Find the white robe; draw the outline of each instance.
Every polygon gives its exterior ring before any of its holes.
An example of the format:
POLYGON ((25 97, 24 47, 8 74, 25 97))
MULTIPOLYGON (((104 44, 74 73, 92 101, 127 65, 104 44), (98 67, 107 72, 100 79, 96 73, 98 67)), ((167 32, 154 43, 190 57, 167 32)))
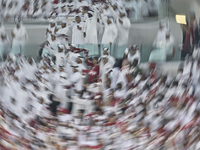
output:
POLYGON ((111 84, 111 88, 114 88, 112 89, 116 88, 116 84, 119 74, 120 71, 119 68, 116 67, 112 69, 113 72, 111 74, 111 79, 112 83, 111 84))
POLYGON ((64 66, 65 64, 65 59, 66 57, 64 53, 62 52, 58 52, 55 50, 50 49, 52 48, 47 47, 47 48, 51 54, 53 54, 56 58, 56 64, 59 69, 59 66, 64 66))
POLYGON ((75 7, 76 9, 80 9, 78 8, 85 6, 89 6, 88 2, 83 0, 82 2, 77 1, 75 7))
POLYGON ((139 2, 137 2, 135 1, 133 5, 133 7, 135 11, 135 19, 143 19, 143 17, 148 15, 148 7, 147 3, 143 0, 139 0, 139 2))
POLYGON ((81 23, 74 23, 72 30, 72 44, 81 44, 81 45, 85 43, 85 39, 83 34, 84 32, 84 26, 85 26, 83 22, 79 22, 81 23), (82 28, 81 30, 77 29, 77 25, 78 26, 82 28))
MULTIPOLYGON (((60 41, 56 39, 54 41, 50 40, 49 43, 50 43, 50 47, 52 47, 55 52, 58 52, 58 46, 60 43, 60 41)), ((45 47, 44 46, 42 53, 42 57, 44 57, 44 54, 47 54, 45 53, 50 54, 49 50, 45 47)))
POLYGON ((100 76, 101 74, 102 83, 105 84, 106 79, 106 75, 108 72, 108 71, 112 70, 113 65, 111 63, 107 62, 106 64, 101 66, 100 69, 100 76))
POLYGON ((5 30, 4 26, 2 24, 0 27, 0 34, 5 34, 6 33, 5 30))
POLYGON ((47 2, 47 4, 46 5, 42 7, 42 12, 44 17, 49 17, 50 13, 52 9, 52 3, 51 2, 47 2))
POLYGON ((166 39, 162 41, 161 45, 160 46, 158 42, 157 47, 157 49, 153 50, 150 55, 149 60, 150 61, 166 61, 167 57, 168 56, 172 56, 173 54, 174 45, 174 41, 173 37, 169 37, 171 38, 167 40, 166 39))
POLYGON ((66 46, 67 46, 69 41, 71 40, 71 35, 70 37, 71 33, 71 26, 69 23, 65 28, 61 28, 55 33, 58 35, 62 35, 62 34, 70 36, 68 38, 68 40, 67 40, 63 37, 59 37, 59 39, 61 43, 62 44, 66 46))
POLYGON ((138 50, 135 55, 131 55, 129 52, 128 57, 129 64, 130 63, 134 63, 132 62, 136 59, 138 59, 138 64, 139 64, 141 59, 140 52, 138 50))
POLYGON ((82 76, 80 72, 76 72, 76 74, 75 72, 71 78, 71 80, 70 80, 72 84, 75 84, 75 88, 77 91, 81 91, 83 89, 82 80, 82 76))
POLYGON ((166 30, 168 30, 164 27, 161 31, 160 28, 157 33, 156 37, 153 43, 153 47, 160 47, 166 39, 166 30))
POLYGON ((121 83, 122 83, 122 88, 125 88, 128 83, 127 78, 126 80, 126 76, 129 72, 129 68, 127 67, 123 67, 125 68, 120 70, 118 78, 116 84, 121 83))
POLYGON ((3 59, 3 55, 6 54, 6 55, 10 52, 11 48, 11 47, 8 37, 7 39, 3 41, 1 39, 0 42, 0 55, 1 59, 3 59))
POLYGON ((110 43, 114 44, 118 34, 118 30, 115 24, 114 23, 108 24, 106 18, 105 20, 104 16, 102 16, 102 20, 103 20, 105 26, 104 33, 102 39, 102 44, 110 44, 110 43))
POLYGON ((86 22, 85 29, 86 35, 85 40, 85 44, 98 44, 97 31, 97 14, 96 11, 92 17, 87 19, 86 22))
POLYGON ((128 41, 129 34, 129 30, 131 26, 131 24, 129 18, 126 16, 122 17, 124 18, 119 17, 119 15, 115 13, 113 9, 111 9, 111 11, 113 15, 115 18, 116 23, 118 30, 117 44, 121 46, 122 45, 127 45, 128 41), (122 25, 119 21, 119 18, 123 23, 122 25))
POLYGON ((13 30, 13 32, 15 36, 13 39, 12 46, 12 53, 15 54, 24 54, 24 49, 25 43, 28 39, 28 35, 26 30, 24 26, 22 24, 18 30, 16 26, 13 30))

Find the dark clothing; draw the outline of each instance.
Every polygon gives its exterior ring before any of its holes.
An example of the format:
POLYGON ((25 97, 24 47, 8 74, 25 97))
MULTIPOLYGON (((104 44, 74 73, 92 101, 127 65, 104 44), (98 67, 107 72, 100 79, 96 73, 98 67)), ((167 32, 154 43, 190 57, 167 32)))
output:
POLYGON ((50 110, 53 114, 54 115, 56 116, 57 114, 57 109, 60 103, 61 102, 55 101, 51 101, 53 102, 49 105, 50 109, 50 110))
POLYGON ((183 48, 181 54, 181 60, 184 60, 186 55, 189 55, 187 54, 191 55, 192 51, 191 45, 190 34, 191 36, 190 32, 191 34, 190 29, 185 35, 184 39, 183 48))

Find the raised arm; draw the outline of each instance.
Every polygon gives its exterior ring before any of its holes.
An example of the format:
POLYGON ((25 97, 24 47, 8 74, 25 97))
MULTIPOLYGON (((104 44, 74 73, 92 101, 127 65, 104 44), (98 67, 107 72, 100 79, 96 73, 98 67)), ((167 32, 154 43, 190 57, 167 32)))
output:
POLYGON ((93 67, 93 63, 87 59, 85 60, 87 61, 85 61, 87 65, 93 67))
POLYGON ((52 48, 48 46, 44 47, 51 53, 54 55, 58 54, 57 53, 56 51, 52 50, 52 48))
POLYGON ((107 21, 103 14, 100 14, 101 19, 105 26, 107 25, 107 21))

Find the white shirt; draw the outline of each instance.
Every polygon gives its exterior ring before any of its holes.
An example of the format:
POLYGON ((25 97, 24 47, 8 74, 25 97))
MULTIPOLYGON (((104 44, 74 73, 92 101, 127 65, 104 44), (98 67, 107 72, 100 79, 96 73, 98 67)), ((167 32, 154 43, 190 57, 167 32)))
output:
POLYGON ((75 44, 84 44, 85 43, 85 39, 83 34, 84 32, 84 26, 85 26, 83 22, 79 22, 81 23, 74 23, 72 30, 72 43, 75 44), (78 28, 77 28, 78 26, 82 28, 80 31, 78 28))
POLYGON ((14 41, 18 42, 23 43, 28 39, 28 35, 26 30, 24 26, 22 25, 21 24, 19 30, 16 26, 13 30, 13 32, 15 36, 13 40, 14 41))
POLYGON ((102 39, 102 44, 110 44, 111 42, 113 45, 116 39, 118 34, 118 30, 116 25, 114 23, 108 24, 106 19, 105 19, 103 15, 101 15, 102 17, 103 22, 105 26, 104 33, 102 39))

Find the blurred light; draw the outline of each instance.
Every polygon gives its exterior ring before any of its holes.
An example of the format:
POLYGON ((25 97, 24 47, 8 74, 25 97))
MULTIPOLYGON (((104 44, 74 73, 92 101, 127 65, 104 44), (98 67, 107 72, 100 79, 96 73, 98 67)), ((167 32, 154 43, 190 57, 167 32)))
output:
POLYGON ((186 20, 186 16, 184 15, 176 15, 176 22, 180 24, 187 24, 186 20))

